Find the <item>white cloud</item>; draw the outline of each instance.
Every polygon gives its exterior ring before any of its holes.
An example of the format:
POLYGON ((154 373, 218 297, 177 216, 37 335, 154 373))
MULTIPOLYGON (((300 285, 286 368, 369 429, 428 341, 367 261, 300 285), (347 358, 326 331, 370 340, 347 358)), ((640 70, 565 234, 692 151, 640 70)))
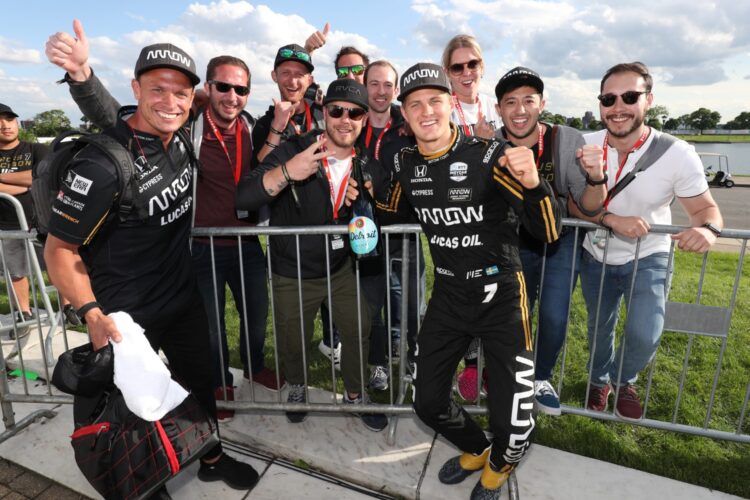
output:
POLYGON ((0 63, 25 64, 38 64, 42 62, 40 50, 18 47, 18 44, 1 36, 0 37, 0 44, 3 48, 0 52, 0 63))

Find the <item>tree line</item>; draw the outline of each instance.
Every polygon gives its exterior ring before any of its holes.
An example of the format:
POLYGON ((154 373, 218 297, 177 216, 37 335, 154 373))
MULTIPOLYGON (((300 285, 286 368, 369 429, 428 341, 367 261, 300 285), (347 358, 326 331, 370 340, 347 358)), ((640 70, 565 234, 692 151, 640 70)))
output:
MULTIPOLYGON (((649 109, 646 115, 646 124, 660 130, 693 129, 697 130, 720 129, 735 130, 750 129, 750 111, 743 111, 733 119, 724 124, 720 124, 721 116, 719 112, 702 107, 690 113, 677 117, 669 117, 668 109, 662 105, 656 105, 649 109)), ((22 140, 33 142, 39 137, 53 137, 63 132, 75 129, 62 109, 54 109, 37 114, 32 120, 22 120, 22 129, 19 134, 22 140)), ((548 123, 567 125, 580 130, 598 130, 602 128, 602 123, 590 113, 583 117, 568 117, 545 110, 540 115, 541 120, 548 123)), ((81 117, 81 123, 77 129, 88 132, 95 132, 99 130, 85 117, 81 117)))

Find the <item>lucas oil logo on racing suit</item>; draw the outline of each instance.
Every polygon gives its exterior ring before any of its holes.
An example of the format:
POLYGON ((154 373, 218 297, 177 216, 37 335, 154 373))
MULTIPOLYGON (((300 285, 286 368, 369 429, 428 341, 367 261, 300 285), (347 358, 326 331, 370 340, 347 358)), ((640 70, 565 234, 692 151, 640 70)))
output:
POLYGON ((449 167, 449 171, 450 179, 457 182, 461 182, 467 178, 468 166, 465 162, 454 162, 449 167))

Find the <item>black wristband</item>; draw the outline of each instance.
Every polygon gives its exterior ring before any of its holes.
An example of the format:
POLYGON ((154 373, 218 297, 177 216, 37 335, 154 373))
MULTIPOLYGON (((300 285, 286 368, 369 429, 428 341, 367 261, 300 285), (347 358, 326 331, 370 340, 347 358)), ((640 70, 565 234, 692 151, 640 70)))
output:
POLYGON ((592 180, 589 176, 587 172, 586 175, 586 183, 589 185, 594 186, 598 186, 607 183, 608 179, 608 175, 605 171, 602 179, 597 181, 592 180))
POLYGON ((84 325, 85 323, 86 325, 85 314, 91 310, 96 308, 103 309, 101 305, 97 301, 93 301, 85 304, 79 308, 76 312, 76 314, 84 325))
POLYGON ((281 136, 283 133, 283 132, 276 129, 272 126, 269 126, 270 132, 277 135, 281 136))
POLYGON ((286 168, 286 163, 282 163, 281 166, 282 173, 286 181, 290 184, 292 183, 292 182, 288 173, 287 166, 286 168))
POLYGON ((598 220, 598 224, 608 229, 610 229, 612 228, 604 223, 604 219, 606 216, 611 214, 611 212, 605 211, 604 211, 600 216, 598 220))
POLYGON ((277 147, 277 145, 272 143, 267 140, 265 141, 265 145, 271 148, 272 149, 276 149, 277 147))

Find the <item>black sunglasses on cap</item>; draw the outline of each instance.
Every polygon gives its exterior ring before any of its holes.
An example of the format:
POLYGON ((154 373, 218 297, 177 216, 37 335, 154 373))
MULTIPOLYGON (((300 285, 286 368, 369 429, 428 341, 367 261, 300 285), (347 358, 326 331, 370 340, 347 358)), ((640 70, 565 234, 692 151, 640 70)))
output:
POLYGON ((344 78, 348 76, 350 71, 354 76, 358 76, 363 74, 365 70, 365 66, 361 64, 349 66, 341 66, 336 69, 337 76, 340 78, 344 78))
MULTIPOLYGON (((625 105, 632 105, 636 103, 642 94, 648 94, 648 91, 628 91, 619 95, 625 105)), ((616 94, 608 93, 609 94, 604 94, 597 97, 603 107, 610 107, 614 105, 618 96, 616 94)))
POLYGON ((342 117, 345 111, 347 112, 349 119, 356 121, 361 120, 365 115, 367 111, 362 108, 348 108, 336 105, 327 105, 326 108, 330 117, 337 119, 342 117))
POLYGON ((459 75, 463 73, 465 67, 472 71, 477 70, 481 65, 481 60, 477 59, 473 59, 465 63, 459 63, 451 64, 448 68, 450 73, 454 75, 459 75))
POLYGON ((250 92, 250 88, 246 86, 238 85, 233 85, 228 83, 215 80, 208 80, 207 83, 214 86, 219 93, 226 93, 233 89, 238 96, 247 96, 250 92))

